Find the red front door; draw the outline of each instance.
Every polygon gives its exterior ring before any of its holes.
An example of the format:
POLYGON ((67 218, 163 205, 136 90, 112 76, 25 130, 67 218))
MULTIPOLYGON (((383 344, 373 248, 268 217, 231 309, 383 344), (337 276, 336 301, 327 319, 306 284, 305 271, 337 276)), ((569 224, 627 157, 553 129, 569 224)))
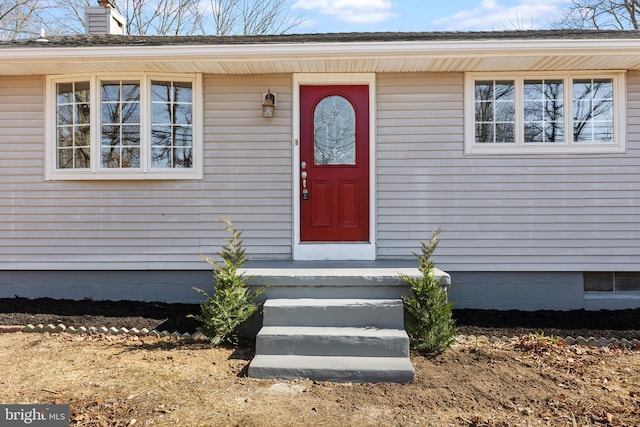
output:
POLYGON ((302 242, 365 242, 369 240, 369 88, 365 85, 355 85, 347 86, 338 85, 334 86, 300 86, 300 128, 301 132, 300 149, 300 233, 302 242))

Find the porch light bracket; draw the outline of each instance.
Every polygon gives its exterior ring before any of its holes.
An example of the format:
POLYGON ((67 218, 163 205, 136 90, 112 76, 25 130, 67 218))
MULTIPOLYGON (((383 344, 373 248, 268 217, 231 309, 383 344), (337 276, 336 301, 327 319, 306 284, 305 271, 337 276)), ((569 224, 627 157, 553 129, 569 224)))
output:
POLYGON ((262 105, 263 115, 264 118, 273 118, 275 114, 276 94, 272 93, 268 89, 268 92, 263 94, 263 101, 262 105))

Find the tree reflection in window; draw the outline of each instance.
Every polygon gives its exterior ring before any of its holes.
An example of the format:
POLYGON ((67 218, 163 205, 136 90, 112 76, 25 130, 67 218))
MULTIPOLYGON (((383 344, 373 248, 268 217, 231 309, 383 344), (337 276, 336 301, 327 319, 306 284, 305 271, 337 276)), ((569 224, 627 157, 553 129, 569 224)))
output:
POLYGON ((573 79, 573 138, 575 142, 583 143, 612 142, 614 137, 613 132, 613 83, 612 79, 573 79))
POLYGON ((77 82, 61 83, 57 85, 56 116, 56 133, 57 169, 90 168, 90 82, 77 82))
POLYGON ((151 88, 152 95, 151 114, 151 167, 156 168, 193 168, 192 127, 193 120, 192 91, 192 82, 164 81, 152 81, 151 88))
POLYGON ((564 85, 562 80, 544 80, 524 80, 524 142, 529 143, 545 143, 564 142, 564 116, 563 112, 564 106, 564 85))
POLYGON ((103 81, 101 85, 101 167, 106 168, 140 168, 140 116, 140 81, 103 81))
POLYGON ((351 103, 342 96, 332 95, 321 100, 316 107, 314 113, 314 165, 356 165, 356 160, 356 120, 355 111, 351 103))
POLYGON ((511 80, 499 81, 491 80, 489 81, 477 81, 475 84, 475 139, 476 143, 515 143, 515 82, 511 80))

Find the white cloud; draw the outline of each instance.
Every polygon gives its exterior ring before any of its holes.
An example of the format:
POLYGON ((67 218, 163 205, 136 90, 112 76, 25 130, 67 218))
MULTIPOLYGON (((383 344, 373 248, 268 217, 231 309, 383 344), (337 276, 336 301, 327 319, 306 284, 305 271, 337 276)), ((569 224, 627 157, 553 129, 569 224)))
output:
POLYGON ((332 18, 343 22, 357 24, 374 24, 382 22, 395 16, 392 10, 392 4, 391 0, 298 0, 292 7, 306 11, 315 12, 325 15, 329 15, 332 18))
POLYGON ((502 5, 500 0, 482 0, 479 7, 460 11, 450 16, 433 21, 434 26, 439 29, 450 31, 481 30, 519 30, 548 28, 551 22, 557 21, 562 15, 563 10, 570 0, 517 0, 515 5, 509 6, 502 5))

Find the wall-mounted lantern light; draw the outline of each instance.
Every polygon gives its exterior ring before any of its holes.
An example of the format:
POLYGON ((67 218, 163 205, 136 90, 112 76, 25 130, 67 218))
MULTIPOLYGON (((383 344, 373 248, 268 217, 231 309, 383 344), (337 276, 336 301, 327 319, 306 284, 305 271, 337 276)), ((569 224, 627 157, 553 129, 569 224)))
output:
POLYGON ((263 94, 263 102, 262 106, 263 112, 263 117, 268 118, 273 118, 275 111, 275 94, 271 94, 270 90, 265 94, 263 94))

